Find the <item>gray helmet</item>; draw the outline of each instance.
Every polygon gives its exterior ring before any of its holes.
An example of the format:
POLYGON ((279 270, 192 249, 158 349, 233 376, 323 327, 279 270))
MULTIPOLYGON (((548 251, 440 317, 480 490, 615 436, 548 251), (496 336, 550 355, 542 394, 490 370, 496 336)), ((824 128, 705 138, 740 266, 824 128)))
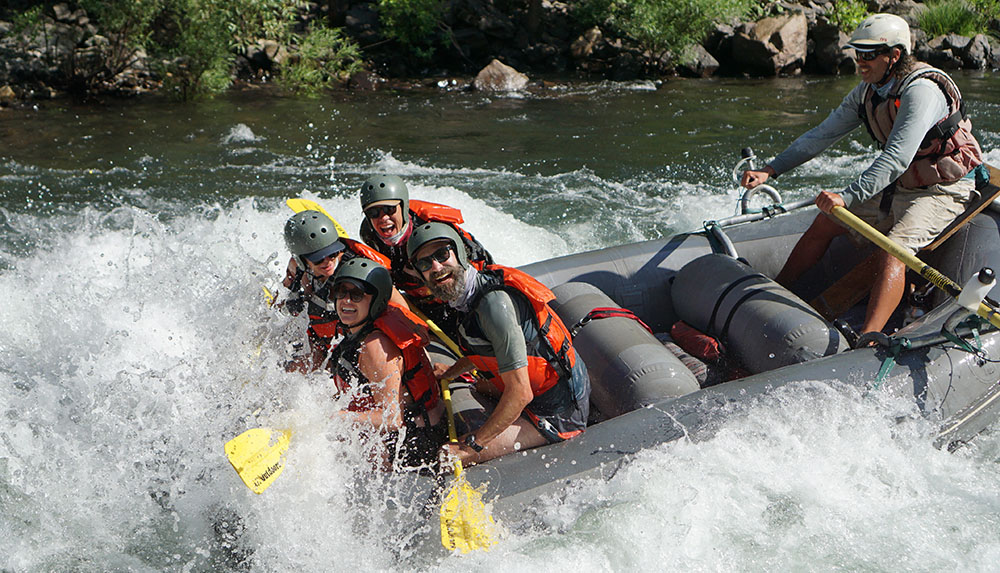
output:
POLYGON ((363 257, 355 257, 339 265, 333 277, 333 283, 334 289, 338 283, 346 281, 352 282, 374 296, 369 308, 369 318, 373 320, 386 311, 392 292, 393 286, 389 271, 377 262, 363 257))
POLYGON ((373 203, 390 200, 396 200, 401 201, 403 228, 408 224, 409 198, 407 186, 400 177, 393 175, 375 175, 368 178, 360 188, 360 202, 363 210, 373 203))
POLYGON ((415 228, 408 240, 406 245, 408 258, 412 260, 417 252, 423 245, 436 240, 449 240, 453 245, 457 259, 463 269, 467 269, 469 265, 468 257, 464 242, 452 226, 439 222, 429 222, 415 228))
POLYGON ((885 47, 899 47, 904 53, 909 54, 911 49, 911 37, 909 27, 903 18, 894 14, 878 13, 866 18, 851 35, 848 45, 858 51, 870 51, 885 47))
POLYGON ((306 258, 316 263, 331 255, 343 250, 345 246, 339 239, 335 224, 329 217, 320 211, 310 210, 304 210, 290 217, 284 227, 284 236, 287 247, 294 256, 306 258))

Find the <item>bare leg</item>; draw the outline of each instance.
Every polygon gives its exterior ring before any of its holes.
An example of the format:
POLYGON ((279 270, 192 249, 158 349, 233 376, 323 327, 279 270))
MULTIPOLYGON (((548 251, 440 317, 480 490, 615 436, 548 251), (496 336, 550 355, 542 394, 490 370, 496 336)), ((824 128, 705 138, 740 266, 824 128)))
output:
POLYGON ((846 229, 841 226, 824 214, 820 213, 796 244, 783 267, 775 279, 779 283, 787 287, 801 276, 801 274, 816 264, 825 253, 833 239, 837 236, 845 233, 846 229))
POLYGON ((886 252, 880 251, 872 255, 876 260, 877 275, 871 291, 862 332, 878 332, 882 330, 901 301, 905 290, 906 283, 905 276, 906 268, 905 264, 886 252))

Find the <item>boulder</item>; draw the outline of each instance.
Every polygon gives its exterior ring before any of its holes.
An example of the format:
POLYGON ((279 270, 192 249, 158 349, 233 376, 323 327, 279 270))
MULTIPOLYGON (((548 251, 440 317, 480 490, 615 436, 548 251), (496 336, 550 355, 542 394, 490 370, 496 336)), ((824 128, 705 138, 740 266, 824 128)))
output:
POLYGON ((836 26, 821 19, 812 30, 812 39, 814 43, 814 53, 816 71, 827 74, 847 75, 854 74, 856 70, 856 65, 853 55, 853 50, 845 47, 849 39, 848 35, 844 33, 836 26))
POLYGON ((968 37, 953 33, 945 36, 941 37, 941 46, 946 49, 954 50, 964 50, 972 40, 968 37))
POLYGON ((61 3, 53 5, 53 12, 55 19, 61 22, 70 22, 74 20, 73 14, 66 3, 61 3))
POLYGON ((991 48, 987 37, 982 34, 977 34, 963 49, 954 49, 951 51, 961 59, 965 68, 972 69, 985 69, 989 64, 991 53, 991 48))
POLYGON ((361 71, 353 74, 347 79, 347 88, 358 91, 375 91, 385 80, 374 73, 366 70, 361 71))
POLYGON ((687 77, 706 78, 710 77, 715 74, 719 67, 719 63, 702 45, 695 45, 686 49, 680 58, 676 69, 679 74, 687 77))
POLYGON ((591 56, 597 43, 602 39, 602 33, 599 27, 593 27, 587 31, 573 42, 570 47, 570 53, 574 59, 583 59, 591 56))
POLYGON ((753 73, 768 75, 798 73, 805 63, 807 52, 807 21, 805 16, 800 13, 796 14, 765 18, 755 23, 741 26, 733 39, 732 48, 732 58, 737 64, 753 73))
POLYGON ((8 85, 3 85, 0 89, 0 105, 9 105, 17 99, 16 94, 12 88, 8 85))
POLYGON ((529 81, 527 76, 511 67, 504 64, 498 60, 495 59, 478 73, 473 83, 474 88, 479 91, 498 91, 503 92, 514 91, 518 91, 524 88, 529 81))

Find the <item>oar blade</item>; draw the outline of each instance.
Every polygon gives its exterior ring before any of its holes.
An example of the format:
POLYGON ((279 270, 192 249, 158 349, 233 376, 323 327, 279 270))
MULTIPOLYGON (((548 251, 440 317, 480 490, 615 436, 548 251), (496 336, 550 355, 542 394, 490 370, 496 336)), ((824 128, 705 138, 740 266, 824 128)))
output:
POLYGON ((481 492, 471 486, 462 475, 454 480, 441 505, 440 515, 442 544, 445 548, 466 553, 477 550, 487 550, 496 543, 496 525, 486 509, 481 492))
POLYGON ((242 433, 225 444, 225 451, 228 459, 245 485, 258 495, 273 484, 284 468, 284 456, 290 442, 291 432, 287 430, 281 431, 264 428, 255 428, 242 433))
POLYGON ((349 238, 346 230, 321 206, 317 203, 311 200, 302 198, 290 198, 285 201, 287 206, 297 213, 307 210, 313 210, 321 212, 327 216, 333 223, 339 237, 344 238, 349 238))

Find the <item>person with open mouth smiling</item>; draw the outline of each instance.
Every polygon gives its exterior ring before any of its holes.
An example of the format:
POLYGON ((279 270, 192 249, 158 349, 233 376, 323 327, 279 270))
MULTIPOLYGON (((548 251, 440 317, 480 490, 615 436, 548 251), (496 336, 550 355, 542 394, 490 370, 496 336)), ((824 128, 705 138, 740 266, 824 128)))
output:
POLYGON ((375 175, 366 180, 360 190, 360 201, 365 217, 361 224, 360 235, 364 242, 389 259, 393 281, 397 289, 404 292, 419 309, 431 318, 447 333, 453 334, 456 326, 457 315, 432 295, 410 263, 406 246, 414 228, 429 222, 438 222, 452 227, 460 237, 472 264, 479 268, 493 263, 493 258, 481 243, 459 226, 464 220, 460 210, 440 204, 410 199, 407 186, 400 177, 393 175, 375 175))
MULTIPOLYGON (((812 159, 860 125, 864 125, 881 150, 873 162, 841 192, 821 191, 814 202, 821 212, 795 246, 775 280, 790 287, 798 277, 821 259, 836 236, 847 233, 858 246, 866 244, 860 235, 848 229, 830 215, 835 207, 851 207, 852 213, 913 254, 932 243, 939 234, 963 213, 975 190, 989 180, 979 144, 973 135, 959 89, 948 75, 911 57, 910 27, 901 17, 891 14, 875 14, 865 19, 853 33, 847 45, 854 50, 861 81, 823 122, 801 136, 762 169, 745 171, 741 183, 749 190, 812 159)), ((883 329, 901 301, 906 288, 905 263, 879 249, 863 263, 872 270, 868 305, 861 333, 878 333, 883 329)))
POLYGON ((479 268, 471 264, 460 236, 450 225, 434 222, 417 226, 407 244, 410 260, 434 296, 444 301, 459 314, 458 341, 465 355, 450 366, 435 363, 434 372, 438 379, 451 379, 475 369, 490 382, 478 385, 477 389, 498 399, 482 426, 465 429, 459 443, 445 444, 442 453, 459 458, 463 464, 479 463, 515 451, 571 439, 585 430, 589 412, 590 380, 583 360, 577 358, 569 331, 548 303, 556 297, 549 289, 523 271, 498 265, 489 265, 479 268))

